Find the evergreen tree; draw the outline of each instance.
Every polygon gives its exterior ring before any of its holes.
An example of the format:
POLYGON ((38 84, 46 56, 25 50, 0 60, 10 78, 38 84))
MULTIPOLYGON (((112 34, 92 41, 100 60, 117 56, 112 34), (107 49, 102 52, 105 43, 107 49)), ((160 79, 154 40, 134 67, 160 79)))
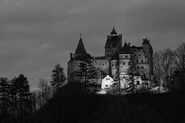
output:
POLYGON ((9 82, 7 78, 0 78, 0 96, 1 94, 0 100, 1 104, 0 102, 0 119, 1 123, 6 123, 7 121, 8 112, 9 104, 9 95, 10 89, 9 82))
POLYGON ((79 75, 84 79, 84 83, 85 87, 89 87, 92 89, 90 90, 96 91, 97 87, 98 71, 98 69, 94 66, 93 59, 90 55, 87 55, 83 57, 82 61, 79 66, 80 69, 79 70, 81 74, 79 75))
POLYGON ((30 113, 30 93, 28 81, 26 77, 22 74, 21 74, 16 78, 14 78, 13 83, 13 85, 16 91, 17 101, 19 112, 19 114, 22 122, 23 115, 30 113))
POLYGON ((51 85, 53 89, 53 93, 54 93, 61 87, 65 85, 66 77, 65 72, 64 74, 64 70, 58 63, 56 66, 55 64, 53 71, 52 69, 51 82, 50 80, 51 84, 51 85))
POLYGON ((11 120, 14 121, 15 121, 18 114, 18 103, 17 90, 15 84, 15 78, 11 80, 10 83, 10 94, 9 92, 10 98, 10 106, 11 120))

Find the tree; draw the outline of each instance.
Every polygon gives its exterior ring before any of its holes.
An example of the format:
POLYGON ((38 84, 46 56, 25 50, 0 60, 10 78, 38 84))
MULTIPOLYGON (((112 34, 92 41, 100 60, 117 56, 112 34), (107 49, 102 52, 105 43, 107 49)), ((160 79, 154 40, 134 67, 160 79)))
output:
POLYGON ((0 111, 1 111, 0 113, 1 117, 0 115, 1 118, 0 119, 1 123, 6 123, 7 121, 8 111, 10 98, 9 97, 9 93, 10 89, 9 82, 7 78, 0 78, 0 96, 1 94, 0 100, 1 104, 0 102, 0 108, 1 106, 0 111))
POLYGON ((39 108, 45 104, 51 97, 51 93, 52 93, 51 87, 46 80, 42 79, 41 80, 40 78, 38 87, 39 89, 36 93, 36 102, 37 108, 39 108))
POLYGON ((55 64, 53 71, 52 69, 51 81, 50 82, 53 89, 53 93, 54 93, 61 87, 65 85, 66 77, 65 72, 64 74, 64 70, 58 63, 56 66, 55 64))
POLYGON ((9 92, 10 98, 10 106, 11 120, 14 121, 15 121, 18 114, 18 103, 17 90, 15 84, 15 78, 11 80, 10 83, 10 94, 9 92))
POLYGON ((154 78, 157 82, 158 80, 159 85, 161 84, 169 89, 170 89, 172 85, 171 84, 172 76, 175 70, 175 58, 174 51, 173 51, 170 49, 166 49, 155 53, 154 56, 154 78), (162 81, 163 83, 160 82, 162 81))
POLYGON ((161 57, 162 57, 160 53, 161 52, 155 52, 153 56, 153 66, 154 78, 154 82, 156 85, 160 85, 160 82, 162 78, 163 70, 162 72, 161 61, 161 57))
POLYGON ((22 122, 23 116, 24 115, 30 113, 30 107, 29 107, 30 102, 29 98, 30 100, 30 91, 28 82, 27 77, 26 77, 22 74, 18 75, 20 76, 14 78, 12 82, 13 82, 13 85, 16 90, 16 93, 19 111, 20 113, 20 118, 22 122))
POLYGON ((184 43, 178 47, 175 51, 176 61, 175 59, 178 69, 183 69, 184 71, 185 67, 185 43, 184 43))
POLYGON ((95 67, 92 59, 93 59, 90 55, 86 55, 82 58, 82 62, 79 64, 78 68, 79 66, 80 75, 83 80, 84 80, 84 83, 85 87, 91 87, 89 88, 93 91, 96 91, 97 89, 97 85, 98 73, 98 69, 95 67))
POLYGON ((175 60, 176 70, 173 77, 174 77, 173 84, 175 87, 175 89, 181 89, 185 90, 185 76, 184 78, 185 74, 185 43, 184 43, 178 47, 175 51, 175 60))

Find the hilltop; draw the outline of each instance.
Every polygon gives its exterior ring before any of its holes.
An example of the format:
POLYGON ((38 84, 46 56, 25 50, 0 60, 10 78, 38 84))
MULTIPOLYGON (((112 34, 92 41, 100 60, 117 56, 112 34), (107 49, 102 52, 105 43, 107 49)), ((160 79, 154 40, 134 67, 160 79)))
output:
POLYGON ((118 95, 117 96, 111 95, 98 95, 92 94, 88 92, 84 89, 82 85, 74 84, 69 84, 62 88, 54 95, 52 99, 41 108, 37 111, 31 116, 25 119, 25 122, 30 123, 60 123, 75 122, 84 123, 82 122, 89 123, 100 123, 104 122, 108 123, 123 122, 131 122, 154 123, 185 122, 185 92, 176 92, 156 95, 148 93, 137 94, 124 96, 118 95))

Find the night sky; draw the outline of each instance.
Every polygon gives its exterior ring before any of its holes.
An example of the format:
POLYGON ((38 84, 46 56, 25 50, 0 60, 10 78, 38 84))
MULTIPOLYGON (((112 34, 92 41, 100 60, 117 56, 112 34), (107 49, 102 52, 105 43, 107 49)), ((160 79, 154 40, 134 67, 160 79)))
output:
POLYGON ((104 48, 106 37, 111 31, 114 24, 118 33, 123 33, 123 41, 125 40, 135 45, 141 45, 142 39, 146 37, 150 40, 154 50, 157 51, 166 48, 170 48, 174 49, 176 48, 185 41, 185 0, 0 0, 0 77, 7 77, 11 79, 15 76, 17 76, 21 73, 28 77, 29 83, 32 89, 36 88, 38 85, 39 78, 50 80, 50 76, 54 65, 59 64, 67 70, 67 62, 69 59, 69 54, 75 50, 81 33, 86 50, 92 55, 100 56, 104 54, 104 48))

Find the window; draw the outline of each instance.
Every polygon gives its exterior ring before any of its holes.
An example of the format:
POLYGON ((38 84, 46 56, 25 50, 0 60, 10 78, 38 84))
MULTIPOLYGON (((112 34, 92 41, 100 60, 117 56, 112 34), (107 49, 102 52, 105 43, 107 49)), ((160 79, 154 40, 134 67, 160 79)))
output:
POLYGON ((125 62, 123 62, 123 65, 125 65, 125 62))
POLYGON ((110 78, 106 78, 106 80, 110 80, 110 78))
POLYGON ((137 69, 139 69, 139 66, 137 66, 137 69))
POLYGON ((128 58, 127 54, 125 57, 126 58, 128 58))
POLYGON ((144 69, 143 65, 142 68, 143 69, 144 69))

